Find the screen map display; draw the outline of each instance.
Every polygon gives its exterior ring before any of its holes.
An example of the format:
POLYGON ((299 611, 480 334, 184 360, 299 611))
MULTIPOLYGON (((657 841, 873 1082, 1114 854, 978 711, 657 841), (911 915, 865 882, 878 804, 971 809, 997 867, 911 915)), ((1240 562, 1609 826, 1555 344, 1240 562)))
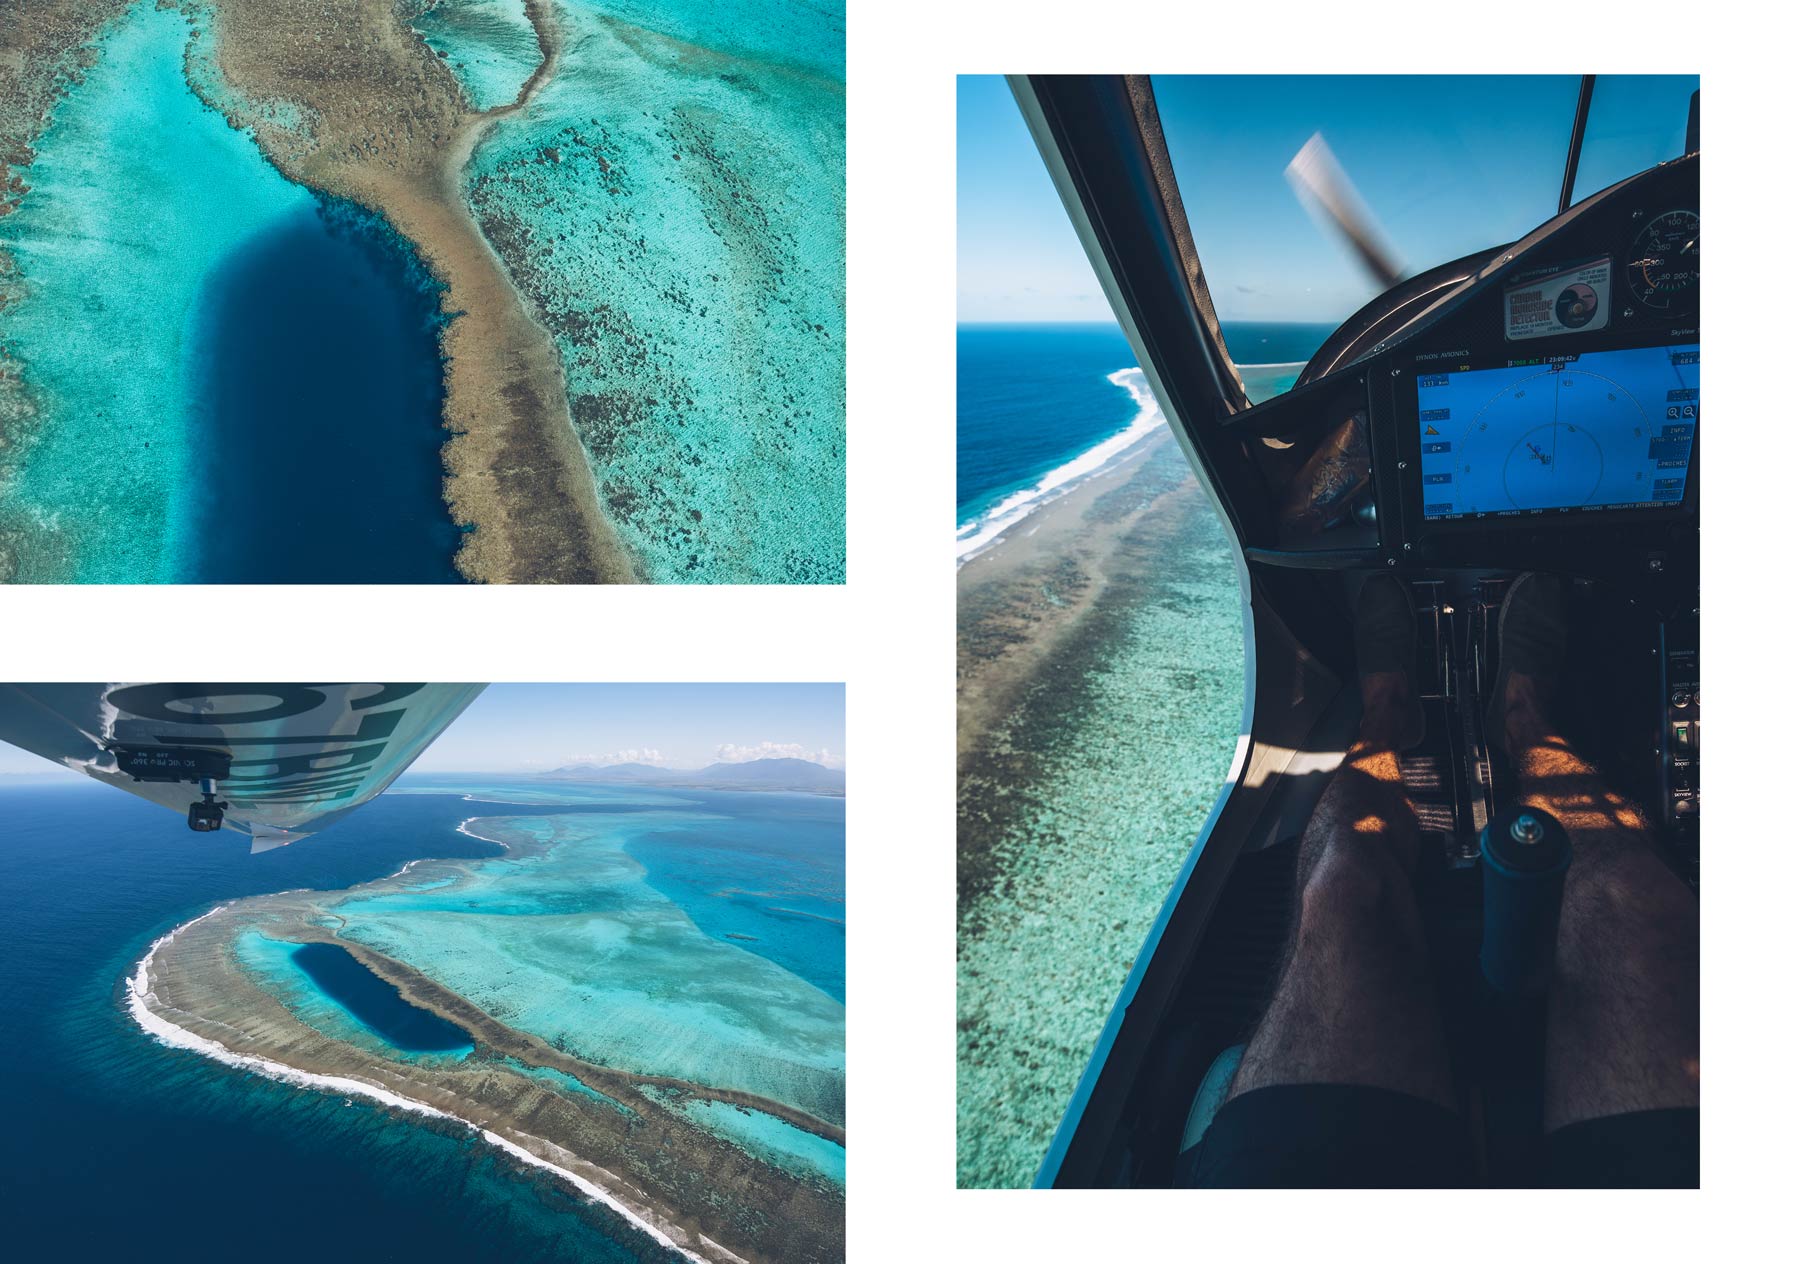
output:
POLYGON ((1426 519, 1608 508, 1675 507, 1683 500, 1699 414, 1699 347, 1690 345, 1594 352, 1513 364, 1503 368, 1438 371, 1417 376, 1423 504, 1426 519))

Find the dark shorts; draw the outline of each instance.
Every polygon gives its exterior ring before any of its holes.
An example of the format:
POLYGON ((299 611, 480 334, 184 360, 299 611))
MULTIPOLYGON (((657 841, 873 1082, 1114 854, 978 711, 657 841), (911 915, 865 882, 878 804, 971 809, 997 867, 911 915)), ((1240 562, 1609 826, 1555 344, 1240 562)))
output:
MULTIPOLYGON (((1365 1086, 1315 1084, 1256 1089, 1224 1104, 1199 1144, 1180 1154, 1174 1183, 1192 1187, 1403 1188, 1467 1187, 1477 1182, 1467 1125, 1456 1113, 1418 1097, 1365 1086)), ((1545 1137, 1541 1184, 1546 1187, 1591 1188, 1620 1187, 1671 1188, 1699 1185, 1699 1109, 1642 1111, 1585 1121, 1559 1129, 1545 1137)))

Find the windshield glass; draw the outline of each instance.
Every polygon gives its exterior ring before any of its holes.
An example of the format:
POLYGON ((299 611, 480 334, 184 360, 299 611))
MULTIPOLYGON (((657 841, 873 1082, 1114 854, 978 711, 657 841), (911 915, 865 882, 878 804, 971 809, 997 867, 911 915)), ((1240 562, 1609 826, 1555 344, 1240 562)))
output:
MULTIPOLYGON (((1156 101, 1189 223, 1230 353, 1239 365, 1253 399, 1286 389, 1325 336, 1385 288, 1336 226, 1302 196, 1288 168, 1317 135, 1312 170, 1337 173, 1353 212, 1400 275, 1409 275, 1519 238, 1555 214, 1581 76, 1155 76, 1156 101)), ((1697 76, 1602 77, 1595 86, 1577 198, 1682 151, 1689 94, 1698 86, 1697 76)))
POLYGON ((1597 76, 1573 196, 1574 203, 1658 163, 1679 157, 1685 152, 1687 119, 1691 97, 1699 88, 1699 76, 1597 76))

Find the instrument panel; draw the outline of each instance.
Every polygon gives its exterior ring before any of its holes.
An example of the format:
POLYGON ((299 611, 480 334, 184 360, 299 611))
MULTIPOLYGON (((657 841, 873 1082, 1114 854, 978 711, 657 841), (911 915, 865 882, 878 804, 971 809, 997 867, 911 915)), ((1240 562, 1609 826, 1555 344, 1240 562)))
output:
POLYGON ((1330 337, 1291 391, 1234 416, 1228 427, 1270 494, 1271 512, 1240 523, 1251 561, 1291 569, 1384 565, 1550 568, 1619 579, 1635 573, 1676 601, 1697 583, 1700 431, 1699 158, 1697 153, 1656 166, 1595 195, 1512 244, 1421 272, 1367 305, 1330 337))
POLYGON ((1509 359, 1488 368, 1473 360, 1431 365, 1413 375, 1408 401, 1417 420, 1420 458, 1411 468, 1423 519, 1427 522, 1536 514, 1573 514, 1622 509, 1679 510, 1684 498, 1699 419, 1699 346, 1697 342, 1509 359))
POLYGON ((1649 310, 1666 311, 1680 305, 1691 295, 1696 297, 1699 280, 1699 217, 1696 210, 1668 210, 1648 221, 1639 232, 1629 252, 1634 257, 1625 267, 1627 283, 1635 300, 1649 310))
POLYGON ((1368 376, 1375 448, 1392 444, 1381 534, 1384 549, 1461 559, 1527 539, 1546 547, 1599 526, 1620 528, 1606 547, 1632 543, 1647 551, 1671 546, 1667 531, 1697 520, 1700 384, 1698 157, 1693 155, 1634 177, 1546 225, 1489 264, 1435 321, 1428 316, 1371 362, 1368 376))

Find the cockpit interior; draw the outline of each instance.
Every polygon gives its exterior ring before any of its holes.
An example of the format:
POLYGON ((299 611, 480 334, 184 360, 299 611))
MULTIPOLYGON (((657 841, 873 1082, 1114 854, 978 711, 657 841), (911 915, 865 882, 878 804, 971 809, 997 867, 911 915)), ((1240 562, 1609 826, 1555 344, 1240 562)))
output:
POLYGON ((1019 77, 1012 88, 1097 272, 1199 478, 1240 547, 1250 679, 1239 759, 1117 1003, 1038 1178, 1043 1186, 1169 1185, 1192 1101, 1213 1058, 1245 1038, 1269 1001, 1293 910, 1296 841, 1357 727, 1360 707, 1351 642, 1351 599, 1369 574, 1395 574, 1411 592, 1428 729, 1403 766, 1424 839, 1417 883, 1488 1184, 1505 1183, 1530 1145, 1535 1075, 1527 1014, 1498 1042, 1470 977, 1483 934, 1481 833, 1509 805, 1509 771, 1484 728, 1495 672, 1498 604, 1515 575, 1544 570, 1565 578, 1572 606, 1565 688, 1575 739, 1620 791, 1649 812, 1667 863, 1697 890, 1700 870, 1699 499, 1700 397, 1698 94, 1688 116, 1686 152, 1569 205, 1592 78, 1584 79, 1558 212, 1525 236, 1399 279, 1329 336, 1288 392, 1252 406, 1224 343, 1146 77, 1019 77))

